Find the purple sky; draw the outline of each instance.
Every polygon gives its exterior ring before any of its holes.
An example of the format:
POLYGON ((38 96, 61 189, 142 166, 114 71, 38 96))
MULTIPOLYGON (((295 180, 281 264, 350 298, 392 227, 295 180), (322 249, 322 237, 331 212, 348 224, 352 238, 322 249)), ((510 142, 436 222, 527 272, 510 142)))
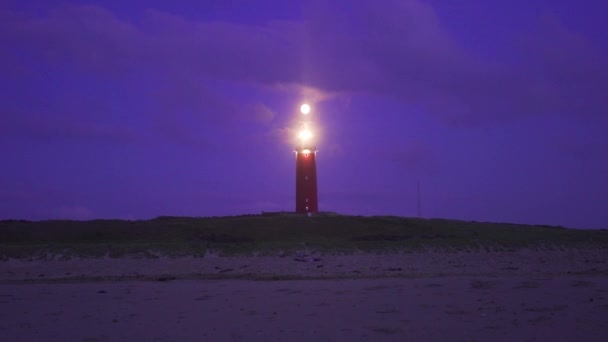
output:
POLYGON ((180 0, 35 1, 3 0, 0 6, 0 218, 46 219, 51 218, 150 218, 162 215, 208 216, 294 210, 295 176, 294 142, 299 103, 311 102, 317 127, 320 210, 352 214, 417 216, 416 181, 422 184, 422 216, 471 220, 560 225, 581 228, 608 228, 608 29, 606 1, 513 0, 500 2, 431 0, 310 1, 180 0))

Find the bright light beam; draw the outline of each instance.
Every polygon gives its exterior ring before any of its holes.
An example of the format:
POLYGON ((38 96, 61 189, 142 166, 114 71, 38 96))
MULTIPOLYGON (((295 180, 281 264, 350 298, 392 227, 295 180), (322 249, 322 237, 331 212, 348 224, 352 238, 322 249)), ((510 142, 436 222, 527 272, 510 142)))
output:
POLYGON ((305 115, 309 114, 311 110, 311 106, 305 103, 303 104, 302 104, 300 108, 300 112, 305 115))
POLYGON ((301 131, 300 131, 298 136, 301 140, 306 141, 313 137, 311 131, 307 130, 303 130, 301 131))

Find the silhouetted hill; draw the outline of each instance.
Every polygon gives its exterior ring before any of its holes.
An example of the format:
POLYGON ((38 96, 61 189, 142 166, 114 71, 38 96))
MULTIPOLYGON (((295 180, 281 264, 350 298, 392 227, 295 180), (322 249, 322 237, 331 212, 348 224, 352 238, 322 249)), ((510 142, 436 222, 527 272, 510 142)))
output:
POLYGON ((608 248, 608 232, 604 230, 582 230, 551 226, 472 222, 440 219, 426 219, 385 216, 351 216, 326 213, 317 216, 307 217, 285 213, 225 217, 182 217, 164 216, 149 220, 107 220, 73 221, 56 220, 44 221, 0 220, 0 257, 26 257, 43 253, 67 255, 98 256, 106 255, 115 256, 130 254, 148 255, 153 251, 169 254, 190 255, 202 255, 211 250, 224 254, 278 253, 294 251, 305 247, 314 250, 333 253, 411 251, 429 248, 449 250, 474 250, 486 248, 504 250, 523 248, 595 247, 608 248))

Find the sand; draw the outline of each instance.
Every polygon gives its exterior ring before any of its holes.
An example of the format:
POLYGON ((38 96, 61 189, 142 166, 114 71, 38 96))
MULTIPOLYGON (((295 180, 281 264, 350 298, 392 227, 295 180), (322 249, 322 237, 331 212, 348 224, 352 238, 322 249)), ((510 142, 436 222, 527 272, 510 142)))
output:
POLYGON ((180 340, 203 341, 341 341, 345 340, 394 341, 603 341, 608 340, 608 252, 601 250, 521 250, 516 252, 492 252, 458 253, 435 252, 406 254, 334 256, 307 254, 278 257, 227 257, 132 259, 90 259, 31 261, 9 260, 0 264, 0 341, 109 341, 122 340, 171 341, 180 340))

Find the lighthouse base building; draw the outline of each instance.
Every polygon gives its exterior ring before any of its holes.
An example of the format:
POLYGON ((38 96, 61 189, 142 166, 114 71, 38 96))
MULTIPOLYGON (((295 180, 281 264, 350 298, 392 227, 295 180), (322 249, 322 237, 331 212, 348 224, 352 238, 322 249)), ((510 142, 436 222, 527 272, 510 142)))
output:
POLYGON ((296 163, 296 213, 300 213, 310 215, 318 213, 317 184, 316 161, 316 149, 303 148, 295 149, 296 163))

